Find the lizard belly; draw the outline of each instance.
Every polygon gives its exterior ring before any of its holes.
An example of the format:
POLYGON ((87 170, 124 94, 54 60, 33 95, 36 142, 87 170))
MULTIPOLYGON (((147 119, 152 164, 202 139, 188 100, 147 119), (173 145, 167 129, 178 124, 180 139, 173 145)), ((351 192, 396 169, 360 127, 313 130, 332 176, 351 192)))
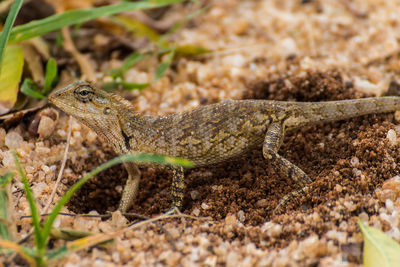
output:
POLYGON ((195 166, 205 166, 231 160, 250 150, 264 141, 264 133, 261 131, 238 132, 220 131, 217 135, 196 136, 198 135, 191 136, 184 142, 180 142, 180 145, 175 148, 173 155, 176 156, 188 159, 194 162, 195 166))

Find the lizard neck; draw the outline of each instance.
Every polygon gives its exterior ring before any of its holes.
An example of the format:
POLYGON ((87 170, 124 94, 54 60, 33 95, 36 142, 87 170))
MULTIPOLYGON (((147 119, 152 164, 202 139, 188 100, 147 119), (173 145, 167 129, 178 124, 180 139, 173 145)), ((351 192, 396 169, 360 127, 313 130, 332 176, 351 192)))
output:
POLYGON ((117 125, 115 133, 111 136, 106 139, 114 139, 110 143, 114 145, 114 149, 115 149, 117 153, 129 153, 143 151, 142 145, 152 138, 154 130, 151 123, 159 117, 153 116, 146 116, 135 111, 131 103, 121 97, 117 95, 112 95, 114 101, 119 103, 117 125))
MULTIPOLYGON (((118 95, 110 94, 109 97, 109 102, 113 104, 112 110, 110 114, 103 116, 93 116, 91 120, 83 120, 82 122, 89 126, 91 128, 101 137, 111 144, 117 154, 125 154, 139 151, 136 146, 139 144, 138 140, 138 136, 142 138, 147 135, 140 133, 150 128, 148 122, 151 117, 142 115, 135 111, 131 103, 118 95)), ((102 109, 106 107, 105 105, 98 108, 102 109)))

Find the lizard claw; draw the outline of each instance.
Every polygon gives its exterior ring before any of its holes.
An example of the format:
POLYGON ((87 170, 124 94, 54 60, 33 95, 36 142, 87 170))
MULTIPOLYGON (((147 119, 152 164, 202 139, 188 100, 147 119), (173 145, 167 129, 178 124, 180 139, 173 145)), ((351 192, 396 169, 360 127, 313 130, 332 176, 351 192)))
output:
POLYGON ((295 197, 306 193, 309 189, 309 188, 310 187, 306 186, 300 189, 289 193, 280 199, 278 204, 273 211, 273 215, 277 215, 281 214, 287 203, 295 197))
POLYGON ((180 217, 183 221, 186 227, 186 222, 185 218, 188 218, 196 220, 203 219, 210 219, 206 217, 193 216, 193 215, 186 214, 181 212, 178 207, 174 206, 173 207, 164 213, 164 215, 168 216, 173 215, 177 216, 175 217, 180 217))

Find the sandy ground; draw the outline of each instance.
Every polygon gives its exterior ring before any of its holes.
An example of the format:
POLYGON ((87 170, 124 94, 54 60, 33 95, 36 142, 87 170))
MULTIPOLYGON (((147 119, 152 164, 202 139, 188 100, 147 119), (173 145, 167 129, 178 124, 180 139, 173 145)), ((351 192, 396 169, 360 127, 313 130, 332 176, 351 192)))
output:
MULTIPOLYGON (((186 191, 183 213, 207 218, 198 220, 167 219, 155 224, 149 224, 121 235, 107 248, 93 248, 72 254, 56 264, 62 266, 349 266, 362 265, 362 238, 357 219, 382 230, 400 242, 400 202, 399 151, 400 117, 397 113, 359 117, 349 120, 306 127, 287 135, 279 153, 304 170, 313 180, 308 193, 289 203, 284 214, 273 215, 271 211, 284 195, 294 190, 295 186, 263 159, 260 147, 232 162, 206 168, 191 169, 186 172, 186 191)), ((181 58, 176 60, 166 76, 142 92, 124 93, 140 112, 156 115, 182 111, 228 98, 240 99, 244 98, 308 101, 341 100, 383 94, 389 89, 398 90, 399 71, 400 5, 397 1, 226 1, 207 1, 210 8, 172 36, 172 40, 180 44, 198 44, 214 51, 198 58, 181 58)), ((29 118, 14 128, 0 129, 0 158, 5 169, 14 169, 10 148, 17 149, 40 208, 44 207, 54 186, 65 146, 68 118, 61 113, 55 129, 49 137, 41 139, 26 132, 29 118)), ((61 186, 57 190, 55 201, 82 175, 114 156, 112 149, 87 128, 73 119, 71 144, 61 186)), ((119 165, 100 174, 85 185, 73 198, 64 212, 101 214, 116 210, 127 172, 119 165)), ((143 166, 140 194, 135 206, 129 211, 154 217, 169 208, 171 201, 169 193, 171 177, 169 172, 143 166)), ((116 211, 111 219, 104 220, 91 218, 59 216, 55 227, 65 227, 93 232, 114 232, 136 218, 124 218, 116 211)), ((31 227, 28 219, 18 219, 30 212, 19 181, 14 181, 12 191, 19 238, 24 237, 31 227)), ((125 78, 131 82, 142 82, 152 76, 156 64, 151 60, 127 71, 125 78)), ((194 6, 175 6, 165 14, 165 19, 181 16, 194 6)), ((99 73, 108 67, 121 65, 121 61, 115 58, 97 65, 99 73)), ((51 246, 58 247, 66 242, 57 239, 51 246)), ((21 264, 16 258, 10 265, 21 264)))

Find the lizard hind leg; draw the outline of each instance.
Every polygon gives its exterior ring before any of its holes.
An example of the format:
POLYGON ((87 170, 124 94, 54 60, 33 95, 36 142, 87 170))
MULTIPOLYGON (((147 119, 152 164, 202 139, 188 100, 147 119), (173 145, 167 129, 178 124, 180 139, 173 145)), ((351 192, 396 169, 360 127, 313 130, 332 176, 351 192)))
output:
POLYGON ((171 188, 172 202, 172 210, 176 210, 181 211, 183 205, 183 201, 185 188, 184 175, 184 171, 183 167, 170 167, 172 171, 173 175, 171 188))
POLYGON ((274 122, 269 125, 264 141, 263 146, 263 155, 266 159, 271 161, 272 165, 278 170, 286 176, 297 185, 300 189, 290 193, 286 195, 280 200, 278 206, 274 209, 274 213, 278 211, 285 206, 288 201, 294 197, 302 193, 307 189, 307 185, 312 182, 305 172, 282 156, 278 154, 279 147, 282 143, 284 135, 284 126, 282 122, 274 122))

